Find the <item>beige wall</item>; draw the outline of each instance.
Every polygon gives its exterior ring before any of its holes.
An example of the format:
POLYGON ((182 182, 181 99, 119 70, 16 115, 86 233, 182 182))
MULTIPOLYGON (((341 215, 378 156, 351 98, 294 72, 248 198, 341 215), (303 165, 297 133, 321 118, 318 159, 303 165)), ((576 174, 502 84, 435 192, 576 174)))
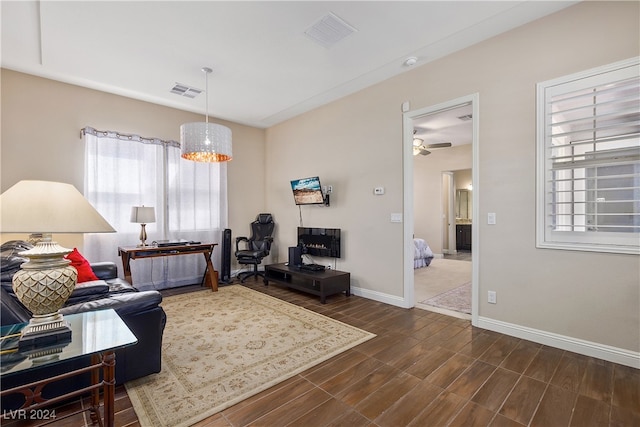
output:
POLYGON ((470 185, 472 184, 472 173, 471 169, 464 169, 460 170, 456 170, 454 174, 455 181, 455 185, 456 189, 464 189, 468 190, 470 185))
MULTIPOLYGON (((304 226, 339 227, 344 230, 343 255, 336 267, 352 272, 352 286, 379 298, 403 298, 403 224, 390 222, 390 214, 403 210, 402 102, 409 101, 415 110, 478 92, 480 105, 479 182, 474 184, 474 192, 478 190, 480 219, 496 211, 498 223, 492 227, 476 220, 479 231, 479 313, 480 317, 635 352, 640 351, 640 256, 535 249, 535 83, 638 55, 640 39, 637 2, 585 2, 424 66, 276 126, 265 131, 228 123, 234 134, 234 159, 229 166, 230 226, 236 235, 248 232, 248 224, 259 210, 271 210, 277 223, 274 259, 286 261, 286 247, 295 244, 299 215, 288 184, 291 179, 315 175, 334 188, 331 207, 302 206, 304 226), (498 305, 486 304, 486 290, 497 290, 498 305), (375 186, 385 187, 383 197, 372 194, 375 186)), ((48 179, 69 182, 81 189, 83 180, 83 150, 78 132, 84 125, 177 140, 180 123, 198 118, 189 113, 2 70, 2 191, 21 179, 48 179)))
MULTIPOLYGON (((82 192, 84 179, 84 148, 80 133, 81 128, 88 126, 101 130, 112 130, 163 139, 179 140, 179 128, 182 123, 203 120, 203 116, 128 98, 2 69, 1 80, 1 187, 3 191, 22 179, 39 179, 71 183, 82 192)), ((265 203, 264 180, 264 130, 212 119, 231 128, 233 136, 233 159, 228 165, 229 223, 234 234, 246 235, 249 231, 249 224, 263 208, 265 203)), ((61 244, 82 247, 82 240, 78 236, 55 236, 61 244)), ((3 241, 16 236, 2 235, 3 241)))
POLYGON ((478 191, 480 219, 495 211, 498 224, 491 226, 478 219, 474 221, 479 230, 479 317, 493 321, 637 352, 640 348, 640 256, 535 249, 535 84, 539 82, 636 56, 640 51, 638 2, 585 2, 414 70, 269 129, 267 133, 267 205, 279 222, 278 247, 294 245, 298 214, 288 187, 288 179, 317 174, 335 189, 330 208, 302 207, 305 226, 341 227, 345 233, 344 255, 337 267, 351 272, 354 285, 371 295, 403 298, 403 225, 389 222, 389 214, 403 210, 402 120, 401 103, 409 100, 414 111, 464 96, 479 93, 479 182, 473 188, 478 191), (498 304, 486 304, 487 290, 497 291, 498 304), (373 196, 373 186, 385 186, 385 196, 373 196))

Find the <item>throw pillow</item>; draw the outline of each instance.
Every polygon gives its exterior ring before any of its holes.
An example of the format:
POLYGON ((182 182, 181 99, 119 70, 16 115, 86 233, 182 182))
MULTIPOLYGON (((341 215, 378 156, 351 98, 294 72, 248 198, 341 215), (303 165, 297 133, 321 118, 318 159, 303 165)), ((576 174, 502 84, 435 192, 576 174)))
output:
POLYGON ((71 261, 71 265, 76 268, 78 274, 77 283, 87 282, 88 281, 99 280, 93 271, 88 261, 78 252, 76 247, 72 252, 66 255, 65 258, 71 261))

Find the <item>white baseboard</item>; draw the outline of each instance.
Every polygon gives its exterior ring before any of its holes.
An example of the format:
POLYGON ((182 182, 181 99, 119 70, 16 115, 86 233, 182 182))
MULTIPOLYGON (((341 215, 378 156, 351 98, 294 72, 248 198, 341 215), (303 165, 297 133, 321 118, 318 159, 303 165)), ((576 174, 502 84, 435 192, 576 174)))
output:
POLYGON ((493 319, 479 316, 476 326, 482 328, 561 349, 605 360, 638 369, 640 369, 640 352, 636 352, 602 344, 588 341, 540 330, 500 321, 493 319))
MULTIPOLYGON (((474 326, 557 348, 635 368, 640 370, 640 353, 628 350, 553 333, 483 317, 478 317, 478 321, 474 326)), ((380 292, 351 286, 351 294, 406 309, 413 308, 408 305, 404 298, 380 292)))
POLYGON ((376 301, 392 305, 403 308, 413 308, 408 306, 407 305, 405 300, 403 297, 395 296, 376 291, 365 289, 358 287, 351 286, 351 293, 354 295, 359 296, 376 301))

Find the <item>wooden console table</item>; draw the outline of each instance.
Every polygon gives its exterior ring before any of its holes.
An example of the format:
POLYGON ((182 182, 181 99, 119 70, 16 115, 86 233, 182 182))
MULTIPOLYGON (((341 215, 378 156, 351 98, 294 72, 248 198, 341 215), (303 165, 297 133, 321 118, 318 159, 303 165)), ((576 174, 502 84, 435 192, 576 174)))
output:
POLYGON ((350 296, 350 273, 336 270, 327 270, 314 272, 305 270, 295 267, 291 267, 285 264, 273 264, 265 266, 264 284, 267 285, 271 281, 285 285, 289 287, 319 296, 322 304, 326 304, 326 296, 344 292, 346 296, 350 296))
POLYGON ((142 258, 148 258, 180 255, 203 254, 206 262, 206 267, 203 281, 205 286, 210 287, 214 292, 218 290, 218 273, 215 269, 211 261, 211 257, 214 249, 217 244, 211 243, 209 244, 188 244, 177 246, 155 247, 157 246, 133 247, 119 247, 118 252, 121 257, 124 271, 125 279, 133 285, 131 274, 131 260, 142 258))

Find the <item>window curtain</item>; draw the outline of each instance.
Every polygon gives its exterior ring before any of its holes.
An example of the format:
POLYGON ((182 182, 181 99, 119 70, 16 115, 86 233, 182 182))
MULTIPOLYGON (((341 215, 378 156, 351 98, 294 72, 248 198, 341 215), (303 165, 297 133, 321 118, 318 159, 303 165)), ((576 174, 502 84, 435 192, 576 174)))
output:
MULTIPOLYGON (((154 206, 156 214, 156 223, 147 224, 147 244, 159 240, 184 240, 216 243, 220 241, 221 232, 227 225, 226 164, 192 162, 181 159, 179 143, 109 131, 100 131, 87 127, 82 130, 85 143, 85 196, 117 231, 113 233, 85 235, 84 248, 85 257, 91 261, 113 261, 118 266, 119 274, 123 278, 123 267, 117 250, 119 246, 136 246, 139 242, 140 224, 130 222, 131 206, 154 206)), ((205 269, 205 260, 201 254, 163 257, 134 260, 131 265, 132 279, 137 289, 158 289, 202 282, 205 269)), ((213 263, 219 269, 219 251, 214 251, 213 263)))

